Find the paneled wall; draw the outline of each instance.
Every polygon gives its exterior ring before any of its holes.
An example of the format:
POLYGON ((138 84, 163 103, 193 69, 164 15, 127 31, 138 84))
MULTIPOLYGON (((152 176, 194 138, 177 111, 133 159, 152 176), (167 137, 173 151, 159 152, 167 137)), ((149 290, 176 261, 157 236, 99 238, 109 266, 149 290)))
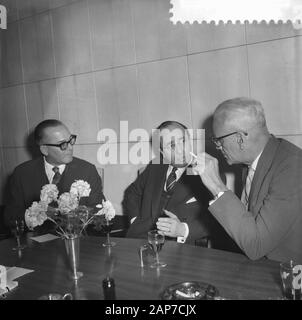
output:
MULTIPOLYGON (((178 120, 193 128, 206 128, 212 112, 219 102, 237 96, 252 96, 262 101, 266 111, 268 124, 272 132, 284 137, 302 147, 302 114, 301 110, 302 94, 302 31, 293 29, 292 24, 214 25, 210 24, 174 25, 169 21, 170 0, 1 0, 9 11, 8 29, 0 32, 1 59, 0 90, 1 107, 0 112, 0 179, 2 192, 7 178, 15 166, 31 157, 27 147, 27 136, 38 122, 46 118, 58 118, 67 124, 72 132, 79 136, 74 154, 99 166, 96 155, 100 145, 97 141, 97 133, 102 128, 113 128, 118 134, 120 120, 129 121, 129 129, 144 128, 149 131, 163 121, 169 119, 178 120)), ((105 166, 105 194, 116 206, 121 214, 120 205, 125 187, 136 177, 139 165, 122 164, 105 166)), ((119 141, 111 147, 121 147, 119 141)))

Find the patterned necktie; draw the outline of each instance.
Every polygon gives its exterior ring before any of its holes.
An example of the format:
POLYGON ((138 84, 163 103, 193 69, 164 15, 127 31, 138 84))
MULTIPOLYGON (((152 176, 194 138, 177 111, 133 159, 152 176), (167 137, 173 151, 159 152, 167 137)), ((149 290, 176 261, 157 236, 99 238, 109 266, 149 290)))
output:
POLYGON ((255 171, 254 168, 250 167, 249 166, 248 174, 246 180, 246 182, 242 192, 241 199, 242 203, 246 206, 246 209, 248 209, 249 200, 249 196, 252 182, 255 171))
POLYGON ((177 178, 176 173, 177 169, 178 168, 174 167, 173 168, 167 179, 166 184, 166 188, 167 192, 171 190, 173 187, 175 183, 177 178))
POLYGON ((52 184, 56 184, 56 186, 59 182, 61 178, 61 175, 59 171, 59 168, 55 166, 55 167, 52 168, 52 169, 54 172, 55 173, 52 180, 52 184))

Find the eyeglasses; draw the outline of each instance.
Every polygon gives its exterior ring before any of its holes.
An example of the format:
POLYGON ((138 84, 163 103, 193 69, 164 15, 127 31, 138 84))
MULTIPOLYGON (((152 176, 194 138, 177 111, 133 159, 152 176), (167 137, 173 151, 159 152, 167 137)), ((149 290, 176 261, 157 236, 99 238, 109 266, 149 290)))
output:
POLYGON ((211 138, 212 142, 216 145, 217 148, 221 148, 222 147, 222 143, 221 140, 225 138, 235 134, 242 133, 246 136, 249 134, 245 132, 241 132, 235 131, 237 132, 233 132, 229 134, 218 137, 213 137, 211 138))
POLYGON ((69 144, 73 146, 75 144, 77 136, 75 135, 71 135, 69 140, 68 141, 64 141, 58 144, 42 144, 45 146, 51 146, 58 147, 63 151, 67 149, 68 148, 68 144, 69 144))

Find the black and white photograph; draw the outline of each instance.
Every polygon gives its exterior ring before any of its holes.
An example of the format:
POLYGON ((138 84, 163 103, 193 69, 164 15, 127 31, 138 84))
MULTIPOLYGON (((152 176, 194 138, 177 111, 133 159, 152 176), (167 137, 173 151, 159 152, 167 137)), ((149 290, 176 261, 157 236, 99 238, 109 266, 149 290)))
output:
POLYGON ((103 300, 102 316, 126 318, 168 316, 202 317, 200 300, 302 300, 302 0, 0 0, 0 304, 10 300, 103 300))

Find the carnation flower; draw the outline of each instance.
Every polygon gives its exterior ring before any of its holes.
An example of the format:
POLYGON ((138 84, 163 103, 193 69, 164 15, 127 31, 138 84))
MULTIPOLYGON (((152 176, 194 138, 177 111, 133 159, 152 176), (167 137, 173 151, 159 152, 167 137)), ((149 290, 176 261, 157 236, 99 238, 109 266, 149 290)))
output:
POLYGON ((40 202, 33 202, 32 206, 26 210, 25 215, 25 220, 26 224, 31 231, 34 227, 35 227, 43 224, 46 219, 47 221, 47 215, 46 213, 48 205, 46 202, 42 201, 40 202))
POLYGON ((52 202, 57 200, 58 194, 59 193, 58 190, 57 186, 54 184, 47 184, 45 185, 44 185, 41 191, 40 196, 40 200, 49 204, 52 202))
POLYGON ((66 213, 77 208, 78 206, 78 200, 77 198, 74 194, 66 192, 62 194, 61 194, 58 200, 58 208, 62 213, 66 213))
POLYGON ((110 201, 102 201, 102 204, 96 206, 101 209, 95 216, 87 206, 79 206, 81 196, 82 197, 89 197, 91 190, 90 185, 85 181, 81 180, 77 180, 71 185, 70 192, 62 193, 58 199, 58 189, 56 185, 52 184, 44 185, 40 193, 40 202, 35 201, 25 212, 25 222, 29 229, 32 229, 43 224, 47 219, 55 224, 57 233, 64 238, 71 238, 76 236, 80 236, 82 232, 88 224, 93 223, 97 226, 102 225, 112 219, 115 215, 115 211, 110 201))
POLYGON ((90 186, 86 181, 82 180, 77 180, 71 185, 70 192, 72 194, 73 194, 79 198, 84 197, 88 197, 90 194, 91 190, 90 186))
POLYGON ((114 218, 115 214, 115 210, 112 204, 109 200, 103 201, 105 200, 102 200, 102 204, 99 204, 95 207, 100 208, 102 209, 95 214, 98 215, 105 215, 106 220, 110 220, 109 221, 114 218))

